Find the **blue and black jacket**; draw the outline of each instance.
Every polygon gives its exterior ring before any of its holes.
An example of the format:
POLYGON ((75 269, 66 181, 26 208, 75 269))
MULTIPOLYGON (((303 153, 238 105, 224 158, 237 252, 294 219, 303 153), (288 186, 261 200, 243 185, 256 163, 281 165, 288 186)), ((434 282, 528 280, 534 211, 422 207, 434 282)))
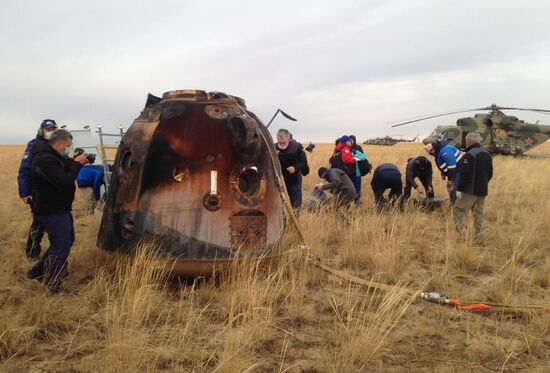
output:
POLYGON ((455 147, 449 144, 444 140, 439 140, 433 144, 436 151, 435 159, 437 165, 440 170, 442 175, 447 177, 449 180, 453 180, 457 171, 457 166, 460 161, 464 155, 464 153, 455 147))
POLYGON ((94 200, 99 201, 100 199, 100 191, 101 187, 104 183, 104 171, 103 166, 99 165, 86 165, 80 169, 76 180, 79 188, 92 188, 93 190, 94 200))
POLYGON ((21 198, 31 196, 33 191, 32 184, 31 173, 32 157, 33 159, 32 151, 35 145, 39 142, 48 142, 43 137, 39 136, 28 142, 21 162, 17 179, 18 185, 19 194, 21 198))

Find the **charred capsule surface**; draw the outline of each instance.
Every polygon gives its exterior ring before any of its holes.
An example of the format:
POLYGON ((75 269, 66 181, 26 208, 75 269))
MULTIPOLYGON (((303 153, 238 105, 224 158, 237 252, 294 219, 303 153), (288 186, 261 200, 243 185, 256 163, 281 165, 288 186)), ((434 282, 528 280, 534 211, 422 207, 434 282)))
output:
POLYGON ((250 258, 277 255, 275 249, 284 231, 283 203, 280 197, 276 174, 280 172, 271 137, 265 127, 254 114, 248 111, 242 99, 221 93, 209 93, 202 91, 172 91, 164 94, 162 99, 149 96, 146 107, 125 134, 118 148, 108 195, 98 237, 98 246, 106 250, 132 255, 139 241, 151 239, 158 243, 161 257, 176 260, 176 271, 193 274, 211 270, 212 264, 226 262, 234 258, 250 258))

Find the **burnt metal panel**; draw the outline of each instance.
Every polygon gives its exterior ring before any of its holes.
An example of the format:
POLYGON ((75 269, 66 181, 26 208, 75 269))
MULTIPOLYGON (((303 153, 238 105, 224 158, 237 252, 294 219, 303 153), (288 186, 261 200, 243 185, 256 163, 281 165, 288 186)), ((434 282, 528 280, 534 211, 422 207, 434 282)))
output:
POLYGON ((217 92, 209 93, 202 91, 172 91, 164 94, 162 100, 147 106, 122 139, 113 168, 112 186, 107 200, 98 237, 98 245, 104 249, 129 254, 133 253, 138 242, 145 239, 159 241, 161 257, 200 263, 226 261, 241 253, 251 256, 277 255, 275 249, 286 227, 277 177, 280 169, 271 137, 265 127, 255 115, 247 110, 242 99, 217 92))
POLYGON ((256 214, 236 214, 230 217, 231 237, 231 247, 233 251, 239 250, 248 252, 251 251, 263 251, 266 247, 266 234, 267 218, 261 213, 256 214))

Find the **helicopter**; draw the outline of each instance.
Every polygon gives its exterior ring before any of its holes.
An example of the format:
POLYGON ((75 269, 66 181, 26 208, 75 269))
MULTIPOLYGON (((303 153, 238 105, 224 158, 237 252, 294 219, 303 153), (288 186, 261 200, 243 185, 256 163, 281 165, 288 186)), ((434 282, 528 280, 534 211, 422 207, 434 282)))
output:
MULTIPOLYGON (((380 137, 368 139, 363 142, 364 145, 373 145, 388 146, 392 146, 398 143, 407 143, 414 142, 418 140, 418 136, 413 139, 409 140, 410 139, 405 139, 395 138, 388 136, 384 136, 386 137, 380 137)), ((401 135, 396 135, 399 136, 401 135)))
POLYGON ((502 110, 530 111, 543 114, 550 114, 550 110, 509 107, 503 107, 493 104, 486 107, 450 112, 441 114, 431 115, 394 124, 390 127, 397 127, 416 122, 449 115, 477 111, 489 111, 489 113, 477 113, 472 117, 467 117, 458 119, 455 126, 437 126, 429 136, 422 141, 425 145, 440 139, 445 140, 460 149, 466 149, 465 140, 467 133, 478 132, 482 138, 481 146, 492 154, 509 155, 520 155, 547 141, 550 137, 550 125, 531 124, 512 116, 504 114, 502 110))
POLYGON ((97 241, 97 245, 102 249, 122 254, 135 255, 139 242, 151 240, 159 244, 159 258, 174 262, 171 273, 187 275, 205 274, 226 267, 234 260, 264 259, 280 256, 280 243, 286 226, 283 195, 286 191, 281 179, 282 174, 271 136, 267 128, 256 115, 247 109, 243 99, 223 93, 198 90, 178 90, 166 92, 160 98, 149 93, 144 110, 123 135, 117 150, 97 241))

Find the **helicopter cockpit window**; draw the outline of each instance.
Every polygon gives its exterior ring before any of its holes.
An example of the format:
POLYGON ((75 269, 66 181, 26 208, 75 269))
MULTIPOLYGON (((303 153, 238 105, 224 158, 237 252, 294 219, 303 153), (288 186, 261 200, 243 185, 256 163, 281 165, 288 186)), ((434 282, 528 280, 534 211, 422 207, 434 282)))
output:
POLYGON ((453 131, 449 131, 444 133, 444 138, 447 140, 453 140, 457 137, 457 133, 453 131))
POLYGON ((442 137, 442 134, 440 130, 439 129, 435 129, 429 136, 430 138, 434 138, 438 139, 442 137))

